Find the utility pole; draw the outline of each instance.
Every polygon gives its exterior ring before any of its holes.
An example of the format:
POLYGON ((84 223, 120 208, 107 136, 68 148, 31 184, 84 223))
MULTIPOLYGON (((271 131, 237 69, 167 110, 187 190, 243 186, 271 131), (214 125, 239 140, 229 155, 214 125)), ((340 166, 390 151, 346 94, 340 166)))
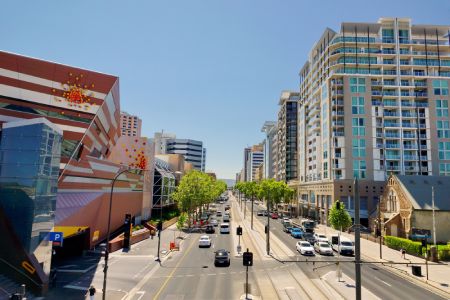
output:
POLYGON ((251 202, 251 228, 253 231, 253 216, 254 212, 253 214, 254 206, 254 200, 253 195, 252 193, 251 202))
POLYGON ((436 231, 435 214, 435 209, 434 192, 434 186, 432 186, 432 213, 433 231, 433 241, 435 248, 436 246, 436 231))
POLYGON ((379 234, 379 247, 380 259, 382 259, 382 237, 381 214, 381 205, 382 197, 381 195, 379 200, 378 207, 378 228, 377 230, 379 234))
POLYGON ((355 219, 355 268, 356 290, 356 300, 361 300, 361 266, 360 243, 360 208, 359 187, 358 180, 359 179, 355 178, 354 183, 354 187, 355 219))
POLYGON ((270 255, 270 238, 269 240, 270 232, 270 199, 267 199, 267 215, 266 236, 266 249, 267 255, 270 255))

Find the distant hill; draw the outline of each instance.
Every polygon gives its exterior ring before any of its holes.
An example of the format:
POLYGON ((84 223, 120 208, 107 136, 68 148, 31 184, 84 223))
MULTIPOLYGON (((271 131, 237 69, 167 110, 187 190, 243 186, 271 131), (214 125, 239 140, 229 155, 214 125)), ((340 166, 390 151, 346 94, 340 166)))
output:
POLYGON ((231 187, 235 185, 235 180, 233 179, 216 179, 218 180, 223 181, 228 185, 226 186, 231 187))

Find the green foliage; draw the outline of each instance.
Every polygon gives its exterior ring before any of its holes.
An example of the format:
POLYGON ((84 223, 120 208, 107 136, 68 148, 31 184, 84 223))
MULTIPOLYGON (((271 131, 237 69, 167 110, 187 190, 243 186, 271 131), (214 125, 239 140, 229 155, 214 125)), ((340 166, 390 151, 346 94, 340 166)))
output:
POLYGON ((337 201, 336 201, 330 210, 328 218, 329 222, 334 229, 341 230, 345 230, 352 225, 352 221, 351 217, 347 211, 346 209, 345 211, 344 203, 337 201), (340 204, 340 208, 338 209, 336 204, 339 202, 340 204))
MULTIPOLYGON (((192 170, 183 176, 178 186, 172 195, 173 199, 177 202, 179 210, 188 214, 188 216, 199 209, 201 210, 203 206, 212 202, 224 192, 227 187, 225 182, 221 181, 217 181, 210 176, 197 170, 192 170)), ((191 223, 190 218, 188 218, 189 228, 191 223)))
POLYGON ((176 226, 178 230, 181 230, 184 226, 185 222, 186 224, 187 219, 187 215, 184 211, 183 214, 182 212, 178 218, 176 226))
POLYGON ((398 250, 403 249, 405 249, 407 253, 415 255, 420 255, 422 247, 420 242, 412 241, 407 239, 391 236, 385 236, 384 239, 384 243, 390 248, 398 250))

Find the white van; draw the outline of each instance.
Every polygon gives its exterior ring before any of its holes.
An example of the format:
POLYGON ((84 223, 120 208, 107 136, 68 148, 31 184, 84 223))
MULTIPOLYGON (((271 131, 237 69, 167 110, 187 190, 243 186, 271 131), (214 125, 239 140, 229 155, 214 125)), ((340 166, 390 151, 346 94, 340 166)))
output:
POLYGON ((221 223, 220 226, 220 233, 223 234, 229 234, 230 232, 230 224, 228 223, 221 223))
POLYGON ((352 241, 344 236, 340 235, 340 246, 339 243, 339 235, 337 234, 333 234, 329 236, 329 243, 334 251, 336 251, 340 250, 340 254, 343 255, 354 255, 354 245, 352 241))

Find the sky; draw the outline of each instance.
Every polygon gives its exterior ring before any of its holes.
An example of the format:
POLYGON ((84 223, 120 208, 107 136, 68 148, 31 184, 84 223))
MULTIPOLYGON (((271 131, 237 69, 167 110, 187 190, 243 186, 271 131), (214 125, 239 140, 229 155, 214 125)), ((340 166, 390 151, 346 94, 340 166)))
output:
POLYGON ((450 25, 450 0, 369 1, 293 0, 177 0, 155 1, 145 0, 123 1, 108 0, 50 1, 30 1, 2 1, 0 13, 0 45, 2 50, 115 75, 120 77, 121 110, 137 115, 143 120, 142 136, 152 137, 155 131, 175 133, 178 138, 188 138, 202 141, 207 149, 206 169, 215 172, 219 178, 233 179, 243 166, 243 148, 261 142, 264 138, 261 128, 265 121, 277 119, 278 101, 283 90, 298 90, 299 77, 298 72, 305 62, 312 47, 327 27, 338 31, 342 22, 376 22, 381 17, 411 17, 413 24, 450 25))

